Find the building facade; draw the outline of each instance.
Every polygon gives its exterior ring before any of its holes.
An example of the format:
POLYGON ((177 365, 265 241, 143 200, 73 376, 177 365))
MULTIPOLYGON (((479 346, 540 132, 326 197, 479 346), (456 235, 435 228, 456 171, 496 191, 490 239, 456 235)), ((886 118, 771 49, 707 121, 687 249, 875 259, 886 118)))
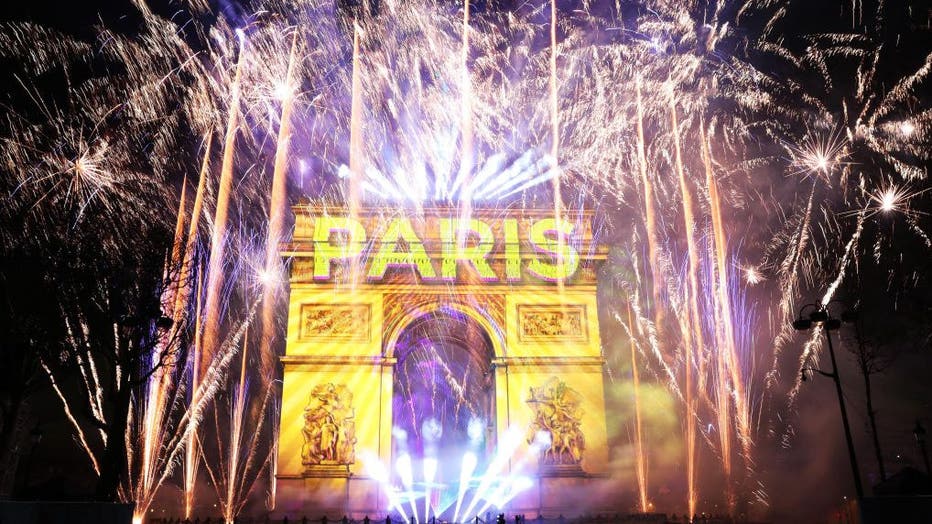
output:
POLYGON ((519 514, 579 513, 576 497, 592 501, 592 489, 605 480, 608 461, 603 373, 596 295, 596 272, 607 253, 594 242, 591 213, 570 213, 561 221, 545 210, 475 210, 465 219, 459 209, 431 209, 402 213, 397 209, 366 209, 353 214, 346 208, 297 205, 294 238, 282 251, 290 266, 290 288, 277 471, 277 511, 286 514, 373 515, 418 513, 465 519, 496 502, 519 514))

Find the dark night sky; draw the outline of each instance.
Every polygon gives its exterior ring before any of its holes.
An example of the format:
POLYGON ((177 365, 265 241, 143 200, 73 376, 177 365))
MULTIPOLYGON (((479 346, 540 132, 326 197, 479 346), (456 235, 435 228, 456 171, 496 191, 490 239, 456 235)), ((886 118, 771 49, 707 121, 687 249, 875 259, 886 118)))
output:
MULTIPOLYGON (((796 439, 789 449, 778 451, 766 462, 771 469, 759 472, 767 482, 774 507, 773 521, 780 522, 801 519, 822 520, 828 508, 853 493, 832 381, 816 378, 807 383, 800 399, 796 439)), ((900 342, 912 346, 901 350, 889 369, 875 378, 878 413, 882 420, 882 436, 889 471, 895 472, 906 465, 922 467, 911 430, 919 417, 932 434, 932 353, 927 339, 915 337, 900 342)), ((5 0, 0 7, 0 20, 28 20, 90 38, 95 34, 92 26, 103 19, 107 25, 129 30, 133 27, 132 9, 125 0, 5 0)), ((67 486, 61 488, 64 494, 80 495, 92 489, 93 481, 84 458, 71 441, 70 427, 62 416, 60 406, 49 390, 41 389, 35 402, 36 414, 46 436, 35 451, 35 478, 61 477, 67 486)), ((891 9, 902 17, 899 31, 888 36, 892 42, 899 42, 896 55, 903 66, 915 67, 932 49, 932 30, 915 31, 908 20, 924 22, 932 13, 927 1, 904 2, 902 10, 891 9)), ((866 484, 871 485, 874 466, 864 417, 865 409, 853 360, 843 351, 841 361, 849 409, 866 484)), ((857 0, 829 0, 815 1, 789 0, 794 7, 789 24, 802 34, 812 31, 823 31, 857 0)), ((881 288, 866 281, 862 292, 875 301, 877 314, 867 324, 883 323, 891 318, 893 307, 881 288)), ((917 290, 897 306, 930 311, 928 290, 917 290)), ((171 12, 176 9, 171 2, 152 1, 158 11, 171 12)), ((919 260, 928 270, 932 272, 931 262, 919 260)), ((902 4, 899 0, 888 0, 888 4, 902 4)), ((865 14, 870 12, 870 5, 864 5, 865 14)))

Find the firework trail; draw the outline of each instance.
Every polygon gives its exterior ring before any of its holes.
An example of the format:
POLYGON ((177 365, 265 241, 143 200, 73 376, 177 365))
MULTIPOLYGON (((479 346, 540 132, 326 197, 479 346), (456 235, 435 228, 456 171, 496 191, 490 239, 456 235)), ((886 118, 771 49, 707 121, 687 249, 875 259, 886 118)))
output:
POLYGON ((676 103, 671 96, 670 105, 671 128, 674 139, 675 162, 682 202, 688 257, 688 297, 689 309, 687 325, 683 330, 684 340, 684 377, 686 425, 687 493, 688 515, 695 515, 697 498, 695 483, 696 455, 696 408, 694 382, 694 360, 693 351, 700 353, 704 350, 704 346, 698 301, 699 287, 698 283, 699 257, 694 235, 695 223, 691 192, 687 184, 684 166, 682 161, 676 103))
MULTIPOLYGON (((362 35, 362 29, 354 20, 353 27, 353 44, 351 96, 350 131, 349 176, 348 186, 349 190, 348 201, 351 218, 357 218, 361 200, 359 182, 365 170, 363 144, 363 122, 364 114, 363 101, 360 39, 362 35)), ((352 274, 357 274, 354 270, 352 274)))
POLYGON ((167 466, 159 461, 165 458, 158 452, 170 428, 170 406, 175 403, 174 395, 181 389, 176 387, 178 362, 177 353, 180 349, 180 338, 176 336, 182 331, 183 312, 176 309, 182 285, 181 274, 173 277, 172 272, 183 265, 181 261, 186 255, 183 251, 187 191, 185 179, 183 183, 179 202, 170 258, 165 270, 163 280, 167 282, 161 301, 163 314, 172 319, 172 326, 164 331, 153 352, 153 362, 160 364, 150 376, 138 405, 141 412, 138 416, 141 424, 140 437, 142 448, 140 472, 135 486, 131 486, 132 498, 137 504, 134 517, 140 521, 148 509, 156 492, 161 471, 167 466))
MULTIPOLYGON (((192 430, 188 430, 188 435, 184 444, 183 480, 182 485, 184 510, 185 518, 190 520, 194 507, 196 486, 200 453, 198 446, 197 432, 193 430, 194 424, 196 419, 192 419, 192 430)), ((190 382, 192 386, 189 398, 190 399, 188 408, 191 412, 199 403, 196 386, 200 384, 199 364, 201 355, 202 297, 202 271, 197 271, 196 304, 194 320, 194 330, 192 348, 192 361, 194 365, 190 366, 190 382)))
MULTIPOLYGON (((551 1, 500 13, 466 1, 461 10, 427 0, 343 10, 325 2, 260 1, 248 16, 213 15, 205 2, 192 2, 191 12, 207 16, 182 23, 160 18, 141 1, 134 2, 143 19, 138 34, 126 35, 104 28, 92 46, 27 23, 0 27, 0 55, 22 62, 21 89, 31 109, 13 108, 3 117, 2 164, 12 176, 3 182, 3 219, 24 226, 1 231, 3 246, 31 246, 93 226, 113 234, 100 240, 104 253, 132 252, 120 236, 134 237, 154 215, 173 241, 154 257, 166 257, 177 279, 165 288, 165 313, 183 335, 194 317, 187 407, 175 407, 170 374, 155 373, 134 399, 132 442, 144 443, 134 461, 143 465, 126 496, 143 501, 164 476, 161 455, 183 449, 185 512, 190 515, 201 448, 198 434, 207 392, 227 380, 206 368, 219 354, 225 320, 253 300, 225 290, 250 276, 226 269, 230 253, 249 254, 227 234, 238 220, 254 231, 267 231, 260 269, 264 281, 259 346, 262 374, 274 368, 273 309, 282 269, 276 250, 286 240, 287 204, 300 199, 322 204, 348 202, 353 216, 365 205, 383 205, 414 216, 430 204, 459 204, 465 219, 480 205, 550 207, 561 217, 566 202, 598 206, 612 238, 632 238, 631 251, 645 253, 647 264, 624 282, 630 289, 629 335, 641 337, 644 369, 683 403, 687 486, 683 499, 690 514, 701 511, 699 458, 716 454, 730 479, 734 444, 752 477, 759 438, 751 424, 755 396, 778 394, 786 361, 818 357, 817 337, 793 354, 788 326, 799 298, 811 294, 831 300, 864 260, 884 265, 891 278, 902 274, 886 248, 901 236, 879 220, 899 221, 923 250, 931 246, 918 198, 927 190, 932 114, 921 97, 932 68, 932 54, 892 83, 884 72, 893 48, 875 29, 807 35, 794 42, 783 35, 792 7, 768 2, 647 2, 623 17, 610 6, 587 2, 569 13, 551 1), (176 185, 200 159, 201 169, 193 205, 172 217, 176 185), (55 104, 32 81, 61 64, 69 103, 55 104), (769 303, 745 304, 729 272, 737 259, 769 303), (197 234, 204 206, 213 207, 208 269, 197 268, 197 234), (752 338, 770 343, 743 352, 740 320, 758 314, 771 321, 752 338), (225 130, 219 184, 211 191, 211 139, 221 129, 225 130), (74 66, 98 60, 114 65, 106 75, 85 80, 74 66), (763 392, 755 388, 751 354, 768 351, 763 392), (179 442, 159 419, 187 425, 179 442), (683 283, 672 269, 686 244, 683 283), (283 98, 269 96, 269 85, 282 78, 283 98), (717 443, 697 428, 714 420, 717 443), (298 180, 287 166, 308 164, 298 180), (198 142, 206 142, 202 156, 187 153, 198 142), (663 96, 653 96, 644 86, 662 86, 663 96), (187 219, 187 240, 179 240, 187 219)), ((75 361, 84 393, 70 401, 51 359, 42 363, 94 468, 107 435, 82 423, 80 412, 105 412, 101 361, 79 352, 75 361)), ((87 312, 62 307, 70 348, 88 345, 87 312)), ((262 397, 267 377, 240 376, 236 390, 262 397)), ((228 486, 224 494, 229 516, 246 494, 228 486)), ((218 480, 245 466, 242 458, 213 470, 218 480)), ((646 464, 638 463, 639 490, 641 509, 646 503, 646 464)), ((762 419, 783 420, 783 407, 774 401, 762 419)), ((799 390, 795 379, 787 403, 791 410, 799 390)))
MULTIPOLYGON (((557 65, 558 48, 557 43, 557 13, 556 0, 551 0, 550 5, 551 9, 550 26, 550 45, 549 62, 550 80, 549 84, 550 94, 551 129, 551 147, 550 154, 556 167, 559 171, 560 126, 559 97, 558 88, 557 65)), ((560 178, 558 174, 552 178, 554 216, 558 218, 562 217, 562 200, 560 178)), ((562 252, 563 235, 558 235, 558 247, 557 252, 562 252)))
POLYGON ((54 374, 43 359, 40 363, 48 378, 56 395, 62 403, 66 417, 71 425, 74 429, 84 453, 88 458, 91 463, 96 474, 100 475, 100 466, 96 455, 91 448, 82 426, 74 416, 66 396, 62 391, 55 378, 54 374))
POLYGON ((210 362, 216 352, 220 338, 220 328, 222 311, 221 296, 224 277, 225 256, 228 239, 227 233, 230 201, 233 183, 235 149, 238 130, 238 120, 244 59, 246 55, 246 43, 245 36, 240 36, 239 50, 228 113, 219 183, 211 237, 205 305, 201 365, 202 369, 210 362))
MULTIPOLYGON (((174 466, 178 463, 196 424, 189 423, 191 419, 198 420, 215 393, 231 360, 230 354, 237 354, 229 348, 241 340, 246 322, 222 347, 227 351, 209 365, 199 389, 192 394, 198 400, 183 412, 178 409, 185 404, 179 398, 184 392, 180 378, 185 362, 178 360, 166 363, 159 349, 153 346, 149 372, 139 390, 141 394, 134 403, 135 409, 131 409, 124 439, 127 443, 127 465, 129 473, 119 488, 120 500, 136 502, 134 518, 141 521, 160 487, 172 473, 174 466), (143 453, 138 457, 133 451, 137 446, 143 453), (171 382, 164 379, 165 374, 173 376, 171 382)), ((98 403, 97 398, 103 391, 97 375, 94 355, 96 351, 83 336, 76 336, 74 340, 82 369, 87 369, 86 398, 74 398, 58 388, 54 370, 43 362, 43 367, 50 379, 66 413, 74 413, 76 404, 86 403, 92 410, 98 403)), ((86 454, 95 467, 99 467, 101 451, 86 436, 83 423, 73 416, 68 416, 86 454)), ((106 446, 107 435, 100 431, 100 439, 106 446)), ((101 424, 107 424, 108 418, 101 412, 101 424)), ((156 346, 162 343, 163 337, 159 336, 156 346)), ((194 368, 193 359, 186 363, 194 368)), ((169 347, 178 340, 172 339, 169 347)))
MULTIPOLYGON (((462 183, 463 191, 460 204, 462 208, 461 217, 461 223, 466 224, 471 217, 472 211, 471 176, 474 162, 473 141, 474 143, 472 79, 469 67, 470 45, 469 35, 470 29, 470 0, 465 0, 463 8, 462 33, 462 77, 460 86, 462 110, 461 119, 461 156, 458 176, 450 189, 454 194, 462 183)), ((464 240, 465 230, 460 230, 458 242, 463 244, 464 240)))
MULTIPOLYGON (((212 135, 208 134, 205 141, 204 150, 195 198, 191 211, 191 215, 179 277, 181 283, 174 307, 176 315, 183 311, 190 311, 191 289, 195 291, 196 302, 194 314, 194 326, 193 341, 191 345, 193 361, 198 363, 201 355, 202 271, 192 271, 192 266, 195 262, 195 252, 197 237, 205 195, 207 177, 209 173, 209 162, 212 140, 212 135), (191 279, 193 275, 196 282, 192 287, 191 279)), ((193 510, 198 464, 198 453, 196 433, 192 433, 186 445, 183 467, 183 478, 182 487, 185 518, 190 518, 193 510)), ((190 382, 191 387, 189 409, 198 403, 194 395, 199 380, 199 371, 197 366, 192 366, 190 382)), ((175 319, 177 326, 180 319, 175 319)))
MULTIPOLYGON (((210 241, 210 248, 206 278, 206 295, 203 312, 204 314, 202 332, 198 338, 199 347, 194 352, 199 356, 195 364, 198 369, 192 372, 192 404, 202 401, 197 395, 201 388, 202 375, 216 354, 219 344, 222 312, 225 308, 221 296, 224 277, 225 256, 228 239, 227 231, 228 213, 233 182, 234 160, 241 89, 242 70, 246 51, 246 38, 240 34, 239 50, 228 112, 220 175, 210 241)), ((189 439, 190 455, 195 456, 201 453, 198 434, 200 417, 191 417, 188 422, 192 425, 189 439)), ((186 480, 193 481, 185 486, 185 499, 186 512, 190 511, 191 505, 188 501, 193 495, 189 494, 189 490, 193 490, 197 475, 195 470, 187 473, 186 480)), ((195 457, 189 465, 196 470, 200 462, 195 457)), ((203 322, 199 316, 195 322, 203 322)))
POLYGON ((654 313, 654 325, 658 331, 658 335, 662 336, 662 327, 664 323, 664 311, 662 305, 662 287, 663 275, 659 260, 659 239, 657 233, 657 223, 653 187, 648 171, 645 149, 644 120, 643 106, 641 94, 641 81, 639 77, 635 82, 637 106, 637 162, 643 194, 648 256, 653 293, 653 300, 652 309, 654 313))
POLYGON ((627 328, 629 332, 629 341, 631 348, 631 360, 634 394, 635 416, 636 475, 638 486, 640 509, 642 513, 647 513, 649 509, 647 495, 648 490, 647 467, 647 461, 644 449, 640 399, 640 384, 637 360, 637 347, 633 334, 633 323, 630 304, 627 308, 627 328))
POLYGON ((180 323, 182 313, 190 310, 190 303, 193 275, 191 267, 195 260, 195 254, 197 234, 200 223, 205 196, 207 178, 209 174, 209 162, 211 147, 212 135, 207 134, 204 146, 204 152, 199 173, 197 187, 188 225, 188 230, 184 245, 183 251, 180 256, 180 266, 177 276, 178 286, 172 311, 176 325, 180 323))
MULTIPOLYGON (((184 455, 185 511, 194 505, 188 499, 188 486, 195 486, 197 475, 197 465, 203 453, 203 449, 198 438, 198 431, 206 413, 218 391, 224 382, 227 371, 238 353, 237 349, 245 337, 249 326, 255 316, 259 303, 257 301, 250 305, 245 319, 231 332, 202 376, 197 388, 191 392, 192 401, 179 420, 177 432, 165 440, 163 448, 169 464, 175 464, 184 455), (192 449, 190 443, 196 441, 200 444, 192 449)), ((188 365, 193 376, 199 366, 198 361, 191 358, 188 365)), ((162 473, 162 481, 172 473, 172 467, 166 467, 162 473)), ((246 482, 245 474, 242 481, 246 482)))
MULTIPOLYGON (((229 448, 227 476, 228 481, 225 496, 221 498, 224 516, 228 523, 232 523, 235 514, 231 511, 236 501, 235 480, 240 478, 239 464, 241 439, 243 438, 243 425, 245 421, 246 397, 247 386, 246 373, 248 358, 248 329, 243 338, 243 346, 241 350, 241 365, 237 389, 232 400, 233 404, 230 428, 231 436, 229 443, 229 448)), ((217 427, 217 436, 222 435, 222 429, 217 427)))
MULTIPOLYGON (((266 239, 265 264, 262 276, 263 292, 262 329, 259 350, 260 366, 263 383, 268 384, 273 391, 279 391, 271 386, 275 383, 276 351, 273 344, 278 328, 275 317, 278 304, 278 294, 281 289, 283 271, 280 252, 280 244, 285 237, 285 218, 287 210, 287 171, 289 149, 292 133, 292 113, 296 94, 295 83, 295 65, 298 46, 298 31, 294 30, 287 70, 280 95, 282 105, 280 123, 275 155, 269 211, 268 230, 266 239)), ((271 491, 271 508, 275 507, 275 471, 277 460, 277 443, 271 455, 270 477, 271 491)), ((278 435, 277 422, 273 421, 272 435, 278 435)))
POLYGON ((794 248, 789 251, 781 269, 781 297, 779 306, 782 322, 774 341, 773 362, 771 370, 767 377, 767 388, 775 387, 779 378, 778 371, 779 357, 782 347, 791 339, 792 331, 789 320, 793 318, 797 290, 798 268, 809 237, 809 230, 817 181, 813 180, 812 188, 809 194, 802 219, 795 235, 794 248))
POLYGON ((222 418, 218 412, 218 405, 214 402, 214 419, 217 424, 214 434, 217 440, 215 445, 219 455, 216 461, 205 460, 204 464, 217 493, 224 521, 228 524, 233 524, 244 506, 248 501, 248 496, 254 483, 268 464, 268 457, 259 454, 260 440, 263 430, 269 398, 268 394, 260 396, 261 408, 257 418, 258 424, 252 431, 252 438, 246 439, 247 431, 249 396, 249 381, 247 376, 248 348, 248 323, 243 332, 240 354, 240 367, 235 389, 230 399, 228 429, 220 426, 219 422, 222 418), (229 433, 229 439, 224 439, 222 435, 229 433))
MULTIPOLYGON (((726 472, 726 489, 730 491, 730 458, 726 453, 730 448, 730 432, 725 429, 730 427, 730 408, 728 396, 732 396, 737 422, 737 430, 743 458, 749 463, 751 462, 751 431, 743 378, 741 374, 741 365, 735 348, 734 321, 728 284, 727 267, 727 242, 725 238, 720 199, 713 173, 710 145, 703 130, 702 138, 703 160, 706 171, 706 181, 710 204, 713 235, 714 256, 717 282, 714 286, 717 298, 716 309, 719 315, 720 336, 718 362, 718 405, 723 461, 726 472)), ((729 504, 733 514, 736 502, 729 492, 729 504)))
MULTIPOLYGON (((844 279, 852 255, 855 251, 863 231, 867 212, 867 207, 858 214, 856 229, 846 244, 835 279, 831 282, 827 290, 820 300, 819 305, 824 309, 832 301, 838 288, 844 279)), ((799 358, 799 372, 795 374, 798 377, 788 395, 790 406, 794 403, 802 385, 803 370, 812 363, 818 363, 816 350, 820 347, 821 333, 822 327, 813 330, 809 340, 804 344, 804 349, 799 358)))

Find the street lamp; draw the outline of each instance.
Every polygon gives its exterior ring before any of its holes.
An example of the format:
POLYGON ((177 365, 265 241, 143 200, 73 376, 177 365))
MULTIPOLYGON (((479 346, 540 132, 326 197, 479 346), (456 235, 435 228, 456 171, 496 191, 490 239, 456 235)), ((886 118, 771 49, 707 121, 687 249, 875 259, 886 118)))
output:
POLYGON ((918 419, 913 431, 913 432, 923 459, 927 475, 932 475, 930 471, 930 464, 925 442, 926 431, 918 419))
POLYGON ((792 324, 797 331, 806 331, 814 328, 822 328, 827 341, 832 368, 831 372, 827 372, 817 369, 802 369, 802 379, 806 380, 806 371, 815 371, 822 375, 833 379, 836 389, 849 456, 850 463, 854 480, 856 493, 859 501, 864 498, 863 489, 846 409, 831 336, 831 331, 839 329, 842 323, 839 319, 831 317, 826 306, 814 304, 807 304, 799 310, 798 317, 792 324), (814 308, 807 318, 803 318, 803 312, 810 307, 814 308))

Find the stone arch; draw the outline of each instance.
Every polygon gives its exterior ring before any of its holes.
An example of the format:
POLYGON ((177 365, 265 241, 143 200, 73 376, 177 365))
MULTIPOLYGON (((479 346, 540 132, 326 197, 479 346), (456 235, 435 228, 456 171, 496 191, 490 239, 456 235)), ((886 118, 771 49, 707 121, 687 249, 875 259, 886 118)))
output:
POLYGON ((506 353, 504 332, 496 322, 488 317, 477 308, 459 301, 443 301, 434 299, 427 302, 406 308, 402 314, 392 321, 384 339, 383 358, 395 358, 395 347, 402 332, 415 321, 425 316, 436 313, 441 313, 445 310, 451 310, 462 314, 474 321, 481 327, 491 342, 494 358, 504 358, 506 353))
POLYGON ((430 311, 418 311, 412 320, 404 326, 392 347, 391 365, 391 425, 392 429, 391 452, 393 458, 407 453, 415 462, 431 457, 444 457, 435 475, 450 483, 456 481, 461 458, 469 449, 482 460, 489 458, 497 440, 498 410, 494 348, 486 327, 459 309, 442 304, 430 311), (476 442, 474 421, 482 421, 482 438, 476 442), (430 437, 434 429, 442 438, 430 437))
MULTIPOLYGON (((548 263, 543 244, 531 229, 542 220, 553 220, 552 209, 473 209, 473 217, 491 227, 495 241, 485 260, 501 281, 483 281, 476 271, 457 272, 455 280, 423 279, 421 269, 428 262, 439 275, 449 251, 444 249, 439 221, 460 216, 461 209, 425 208, 411 225, 428 259, 410 260, 401 246, 387 263, 417 269, 388 271, 381 279, 368 279, 366 262, 373 246, 356 242, 341 224, 354 219, 377 243, 389 221, 400 214, 396 207, 353 210, 304 204, 295 207, 295 230, 291 242, 283 245, 282 255, 291 261, 286 351, 284 357, 277 475, 278 513, 315 511, 332 514, 360 514, 390 508, 382 480, 371 475, 374 465, 390 468, 393 462, 396 377, 409 358, 407 329, 418 335, 421 322, 430 323, 434 317, 450 316, 469 324, 470 348, 477 347, 479 334, 492 396, 489 402, 485 457, 496 457, 496 446, 512 427, 532 427, 536 417, 534 390, 545 396, 552 379, 579 393, 579 425, 584 433, 584 452, 576 468, 563 468, 528 460, 519 471, 510 459, 501 473, 527 475, 537 485, 508 502, 512 512, 579 514, 578 493, 586 490, 608 493, 609 456, 597 298, 598 268, 609 252, 593 240, 592 212, 569 213, 578 233, 578 270, 560 286, 528 269, 531 264, 548 263), (302 455, 309 395, 317 386, 329 383, 353 393, 354 462, 346 464, 303 464, 302 455), (327 221, 320 230, 336 235, 321 243, 317 224, 322 217, 327 221), (357 251, 367 255, 357 264, 340 257, 357 251)), ((451 343, 445 357, 461 347, 451 343)), ((459 330, 450 340, 462 340, 459 330)), ((517 446, 530 446, 524 438, 517 446)))

